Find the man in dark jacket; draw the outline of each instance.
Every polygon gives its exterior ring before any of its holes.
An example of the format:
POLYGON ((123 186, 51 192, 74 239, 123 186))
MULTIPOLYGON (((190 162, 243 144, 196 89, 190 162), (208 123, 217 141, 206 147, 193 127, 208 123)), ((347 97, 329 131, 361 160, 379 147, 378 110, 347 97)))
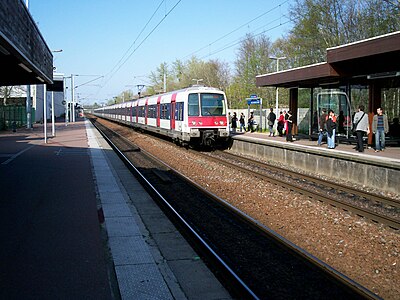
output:
POLYGON ((273 113, 273 108, 270 108, 270 112, 267 117, 269 129, 270 135, 268 136, 274 136, 275 134, 273 130, 274 122, 275 124, 276 116, 274 112, 273 113))

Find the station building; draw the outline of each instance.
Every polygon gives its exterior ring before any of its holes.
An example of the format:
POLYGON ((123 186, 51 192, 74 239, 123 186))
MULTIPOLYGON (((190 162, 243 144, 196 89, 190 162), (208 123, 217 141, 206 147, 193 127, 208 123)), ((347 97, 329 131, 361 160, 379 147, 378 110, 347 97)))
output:
MULTIPOLYGON (((348 138, 351 127, 351 117, 356 111, 359 105, 364 105, 365 109, 369 116, 370 124, 377 108, 382 107, 388 116, 390 125, 389 139, 400 140, 399 124, 400 106, 400 31, 395 32, 327 49, 326 62, 296 68, 257 76, 256 83, 258 87, 281 87, 289 89, 289 107, 294 113, 294 133, 307 135, 311 137, 318 132, 318 118, 321 112, 322 108, 333 109, 337 115, 342 111, 345 119, 343 131, 339 135, 348 138)), ((372 132, 368 138, 369 144, 372 144, 372 132)))

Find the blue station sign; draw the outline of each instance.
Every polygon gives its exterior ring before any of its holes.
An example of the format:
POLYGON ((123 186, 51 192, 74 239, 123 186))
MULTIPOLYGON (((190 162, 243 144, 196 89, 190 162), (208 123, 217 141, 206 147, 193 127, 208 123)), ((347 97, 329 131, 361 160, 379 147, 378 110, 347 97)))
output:
POLYGON ((248 105, 255 104, 261 104, 262 99, 257 96, 256 94, 252 94, 251 96, 250 94, 250 98, 246 98, 247 102, 248 105))

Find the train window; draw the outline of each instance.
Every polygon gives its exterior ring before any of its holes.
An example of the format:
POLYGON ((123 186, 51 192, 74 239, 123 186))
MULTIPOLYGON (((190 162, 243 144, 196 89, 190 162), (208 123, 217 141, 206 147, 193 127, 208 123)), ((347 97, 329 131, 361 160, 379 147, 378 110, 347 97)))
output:
POLYGON ((188 115, 191 116, 199 116, 199 95, 197 94, 189 94, 188 99, 188 115))
POLYGON ((169 103, 164 105, 166 105, 166 116, 165 114, 166 119, 170 120, 171 116, 171 104, 169 103))
POLYGON ((183 115, 184 107, 184 103, 182 102, 177 102, 175 108, 175 120, 182 121, 183 121, 183 115))
POLYGON ((156 118, 156 105, 149 105, 148 108, 148 118, 156 118))
POLYGON ((170 118, 170 104, 161 104, 161 119, 164 119, 169 120, 170 118))
POLYGON ((202 116, 224 116, 226 113, 225 103, 223 94, 202 93, 201 96, 201 112, 202 116))
POLYGON ((145 115, 145 108, 146 107, 143 106, 139 107, 138 116, 140 117, 144 117, 145 115))

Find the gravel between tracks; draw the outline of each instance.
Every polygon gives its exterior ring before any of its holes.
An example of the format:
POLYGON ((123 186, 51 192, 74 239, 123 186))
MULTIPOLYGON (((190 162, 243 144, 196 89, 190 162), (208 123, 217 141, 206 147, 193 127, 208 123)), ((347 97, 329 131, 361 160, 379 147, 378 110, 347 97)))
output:
POLYGON ((394 230, 372 223, 360 217, 328 205, 312 200, 304 196, 234 171, 224 166, 208 161, 170 143, 158 141, 148 136, 139 134, 128 128, 107 122, 107 126, 118 132, 142 148, 163 160, 170 165, 242 211, 275 231, 320 259, 385 299, 400 299, 400 273, 399 268, 400 234, 394 230))

